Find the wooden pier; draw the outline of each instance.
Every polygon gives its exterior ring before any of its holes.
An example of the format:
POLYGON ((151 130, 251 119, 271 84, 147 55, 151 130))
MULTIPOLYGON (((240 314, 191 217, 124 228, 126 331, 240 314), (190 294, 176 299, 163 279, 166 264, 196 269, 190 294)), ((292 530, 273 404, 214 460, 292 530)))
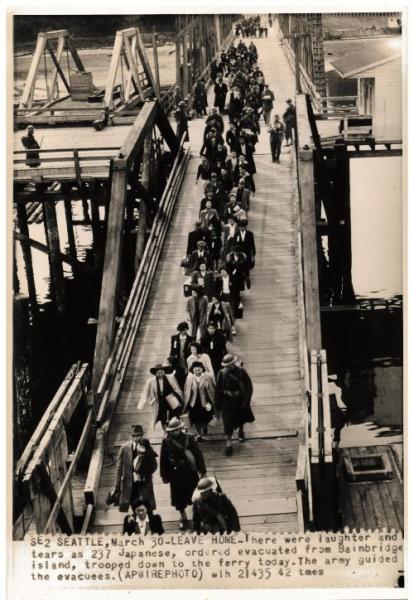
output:
MULTIPOLYGON (((298 526, 295 478, 300 434, 304 427, 304 383, 302 375, 297 288, 298 282, 296 205, 294 192, 295 180, 290 147, 283 150, 280 165, 272 165, 267 131, 262 123, 260 140, 256 148, 255 160, 257 169, 255 180, 257 189, 249 214, 249 227, 255 234, 257 250, 256 266, 252 273, 252 289, 244 293, 245 318, 237 323, 237 335, 228 348, 239 356, 252 379, 255 389, 252 405, 256 418, 256 422, 246 427, 247 442, 243 445, 235 443, 235 452, 231 458, 223 456, 224 440, 221 421, 212 426, 207 440, 202 447, 209 473, 217 476, 223 488, 237 506, 243 530, 296 531, 298 526)), ((190 124, 191 156, 173 219, 170 227, 130 361, 109 433, 107 449, 114 457, 114 464, 105 459, 99 484, 93 531, 120 531, 123 515, 115 508, 106 506, 106 497, 114 483, 116 457, 121 445, 128 440, 130 423, 141 423, 148 437, 158 450, 163 434, 161 427, 153 431, 150 425, 150 408, 138 414, 136 406, 151 366, 168 355, 170 337, 175 331, 175 327, 185 316, 185 299, 183 295, 183 273, 179 262, 185 254, 187 236, 197 215, 203 187, 194 184, 205 120, 197 119, 190 124)), ((282 113, 285 100, 294 94, 294 76, 275 37, 256 41, 260 65, 276 97, 276 111, 282 113)), ((163 484, 157 474, 155 478, 155 491, 159 512, 169 529, 176 529, 179 515, 169 504, 169 486, 163 484)))

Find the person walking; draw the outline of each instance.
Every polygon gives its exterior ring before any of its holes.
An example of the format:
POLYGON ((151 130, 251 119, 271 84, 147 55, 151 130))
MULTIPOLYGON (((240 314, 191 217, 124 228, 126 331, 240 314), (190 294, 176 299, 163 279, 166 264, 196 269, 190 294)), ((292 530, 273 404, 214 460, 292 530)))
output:
POLYGON ((195 340, 197 339, 198 331, 200 331, 200 337, 205 332, 208 302, 208 298, 204 293, 203 288, 192 285, 192 295, 187 300, 186 309, 188 316, 188 321, 191 326, 191 337, 195 340))
POLYGON ((288 106, 287 107, 283 115, 283 119, 285 126, 285 130, 286 146, 291 145, 292 141, 292 131, 296 125, 296 109, 291 99, 287 99, 286 102, 288 106))
POLYGON ((200 361, 194 361, 189 370, 185 385, 184 394, 184 411, 188 410, 190 424, 195 427, 197 434, 197 442, 203 441, 203 435, 208 435, 208 423, 212 420, 214 413, 215 387, 215 380, 213 375, 206 371, 204 364, 200 361))
POLYGON ((215 381, 215 376, 214 372, 209 355, 203 352, 202 348, 200 343, 196 342, 192 342, 190 345, 190 354, 187 359, 188 372, 190 370, 195 362, 200 362, 203 366, 206 372, 213 376, 215 381))
POLYGON ((194 271, 191 275, 191 280, 193 285, 197 285, 203 288, 203 292, 207 297, 210 302, 215 291, 215 279, 214 272, 208 269, 206 262, 201 262, 199 266, 199 271, 194 271))
POLYGON ((187 365, 187 359, 190 353, 190 345, 193 340, 191 336, 188 334, 189 324, 185 321, 182 322, 177 325, 177 334, 171 336, 170 353, 171 366, 172 366, 175 372, 175 377, 181 389, 184 389, 184 385, 188 370, 187 365))
POLYGON ((279 115, 275 115, 273 125, 269 127, 268 132, 269 130, 271 152, 272 158, 272 162, 280 163, 280 156, 282 143, 285 133, 285 127, 281 121, 279 115))
POLYGON ((236 233, 234 246, 240 248, 241 252, 245 254, 247 259, 247 263, 246 266, 247 272, 252 269, 255 265, 255 261, 256 251, 254 233, 247 229, 248 221, 246 220, 239 220, 239 229, 237 233, 236 233))
POLYGON ((168 422, 172 417, 181 415, 183 398, 181 389, 175 377, 172 373, 173 369, 171 365, 167 365, 159 363, 150 368, 150 372, 152 376, 147 381, 137 406, 138 411, 143 410, 147 403, 151 404, 153 413, 152 416, 152 424, 154 429, 157 422, 160 422, 164 430, 168 422))
POLYGON ((220 489, 214 489, 214 485, 213 478, 203 478, 198 482, 196 490, 194 494, 193 513, 193 529, 199 534, 214 534, 218 533, 222 535, 225 533, 240 532, 240 527, 239 518, 236 509, 228 497, 220 489))
POLYGON ((215 321, 211 320, 208 324, 206 332, 200 341, 200 344, 202 352, 208 355, 210 359, 215 376, 216 378, 221 367, 221 363, 224 357, 227 353, 226 344, 226 339, 223 333, 217 326, 215 321))
POLYGON ((264 84, 264 89, 262 93, 262 97, 263 117, 266 125, 269 126, 271 117, 271 113, 273 109, 273 103, 275 99, 274 93, 270 89, 268 84, 264 84))
POLYGON ((155 510, 156 504, 153 487, 152 476, 157 468, 157 455, 151 446, 149 440, 143 438, 143 429, 141 425, 132 425, 130 431, 130 440, 122 445, 118 459, 116 473, 115 486, 114 490, 119 496, 119 511, 126 512, 134 500, 138 498, 145 498, 151 510, 155 510))
POLYGON ((229 302, 222 302, 219 298, 217 292, 215 292, 210 303, 209 303, 207 311, 207 321, 209 324, 214 323, 216 329, 222 333, 226 339, 227 339, 231 342, 233 341, 233 337, 236 333, 234 317, 229 302))
POLYGON ((181 143, 182 136, 185 135, 184 141, 189 141, 188 120, 186 107, 186 103, 183 100, 179 102, 177 110, 174 113, 175 119, 177 124, 176 133, 178 139, 181 143))
POLYGON ((237 357, 231 354, 227 354, 223 359, 222 364, 222 369, 218 372, 216 387, 216 409, 218 416, 221 412, 226 440, 225 455, 230 456, 233 452, 232 441, 232 436, 235 429, 238 429, 239 440, 242 444, 245 440, 244 425, 248 422, 253 422, 255 418, 250 405, 253 392, 253 384, 248 374, 242 367, 236 366, 237 357))
POLYGON ((197 251, 198 247, 197 243, 202 240, 207 245, 210 241, 209 237, 209 233, 202 228, 201 222, 198 218, 194 225, 194 229, 188 233, 188 238, 187 245, 186 256, 189 260, 194 251, 198 252, 197 251))
POLYGON ((217 77, 216 82, 214 88, 214 93, 215 97, 214 102, 214 106, 219 109, 220 114, 224 113, 226 98, 228 89, 226 84, 224 83, 221 75, 217 77))
POLYGON ((160 535, 164 534, 164 528, 160 515, 153 513, 145 499, 137 498, 132 503, 132 514, 125 515, 123 526, 123 535, 139 535, 144 536, 151 535, 160 535))
POLYGON ((166 428, 166 436, 161 443, 160 462, 160 474, 163 482, 170 485, 171 505, 181 513, 180 529, 185 531, 189 526, 189 521, 186 512, 186 507, 192 504, 192 496, 200 477, 203 478, 206 474, 206 468, 203 455, 194 437, 184 432, 184 424, 179 418, 175 417, 170 420, 166 428))
MULTIPOLYGON (((196 242, 197 250, 194 250, 190 255, 188 261, 188 267, 189 273, 198 270, 201 262, 205 262, 209 267, 211 263, 210 255, 207 249, 207 243, 202 238, 196 242)), ((208 229, 204 229, 201 225, 200 227, 205 233, 208 239, 209 237, 208 229)))

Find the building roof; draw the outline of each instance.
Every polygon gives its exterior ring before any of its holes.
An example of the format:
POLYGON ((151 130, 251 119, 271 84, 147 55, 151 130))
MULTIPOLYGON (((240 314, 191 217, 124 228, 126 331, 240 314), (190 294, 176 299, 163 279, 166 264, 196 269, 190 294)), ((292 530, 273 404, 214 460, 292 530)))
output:
POLYGON ((359 40, 358 47, 331 61, 332 67, 344 78, 351 77, 359 73, 373 68, 401 57, 401 48, 398 38, 383 37, 374 39, 359 40))

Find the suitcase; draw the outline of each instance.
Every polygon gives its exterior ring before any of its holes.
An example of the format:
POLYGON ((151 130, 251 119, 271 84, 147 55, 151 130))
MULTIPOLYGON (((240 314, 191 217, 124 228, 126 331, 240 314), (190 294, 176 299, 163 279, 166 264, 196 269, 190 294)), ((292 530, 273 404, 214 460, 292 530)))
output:
POLYGON ((184 296, 187 297, 191 296, 192 291, 191 284, 192 286, 191 280, 191 276, 189 276, 184 282, 183 286, 184 296))

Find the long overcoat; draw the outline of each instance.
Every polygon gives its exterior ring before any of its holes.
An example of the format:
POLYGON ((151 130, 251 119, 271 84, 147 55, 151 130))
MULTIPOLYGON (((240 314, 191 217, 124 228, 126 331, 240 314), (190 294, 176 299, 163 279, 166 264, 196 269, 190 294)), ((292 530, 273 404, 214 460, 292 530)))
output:
MULTIPOLYGON (((156 377, 154 376, 148 379, 137 405, 137 410, 143 410, 148 401, 151 404, 153 412, 152 417, 152 424, 154 429, 156 424, 159 410, 159 403, 157 393, 157 386, 156 377)), ((183 397, 182 392, 174 375, 165 374, 165 376, 175 393, 182 403, 183 397)))

